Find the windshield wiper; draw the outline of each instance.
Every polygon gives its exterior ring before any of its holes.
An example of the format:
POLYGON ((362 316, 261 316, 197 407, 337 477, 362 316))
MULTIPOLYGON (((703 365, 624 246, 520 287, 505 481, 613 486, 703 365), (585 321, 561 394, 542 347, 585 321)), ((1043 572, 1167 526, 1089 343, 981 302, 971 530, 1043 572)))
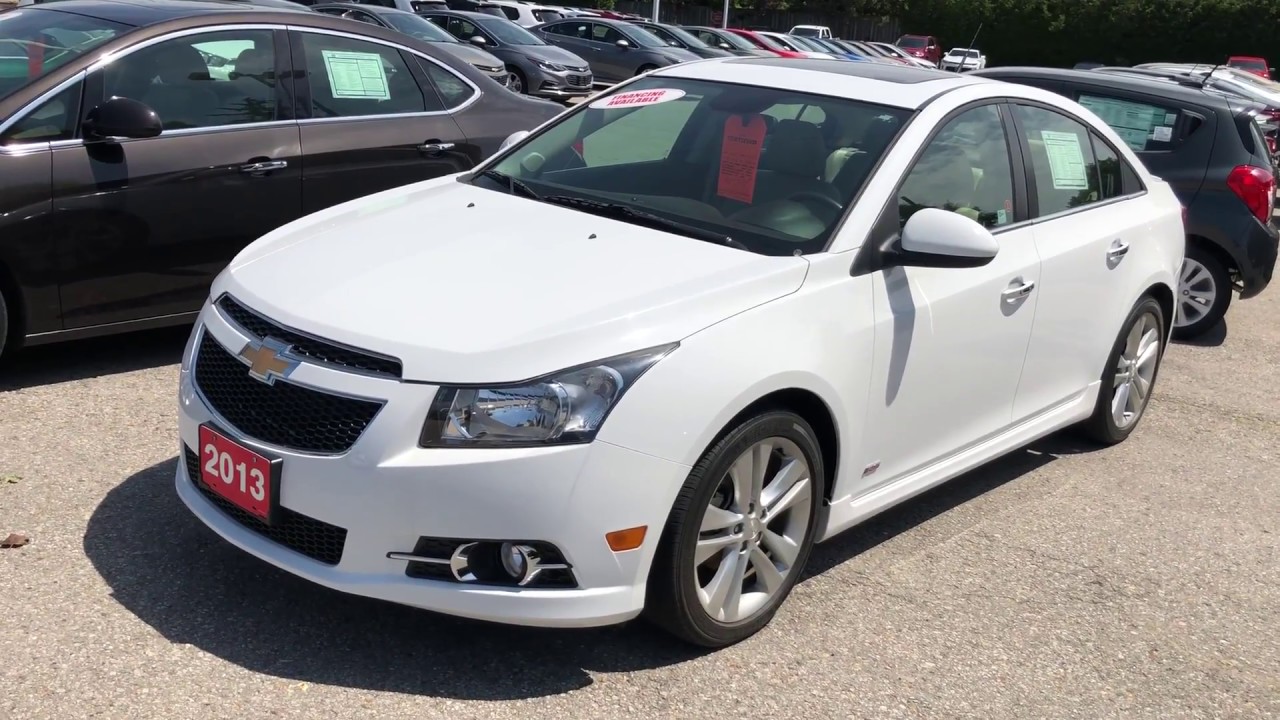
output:
POLYGON ((482 172, 482 176, 494 180, 507 186, 511 194, 521 194, 528 198, 535 200, 542 200, 539 194, 522 181, 501 172, 490 169, 482 172))
POLYGON ((625 205, 560 195, 554 195, 541 198, 545 202, 576 208, 597 215, 631 222, 635 224, 668 231, 688 237, 727 246, 735 249, 749 251, 747 247, 729 236, 670 219, 625 205))

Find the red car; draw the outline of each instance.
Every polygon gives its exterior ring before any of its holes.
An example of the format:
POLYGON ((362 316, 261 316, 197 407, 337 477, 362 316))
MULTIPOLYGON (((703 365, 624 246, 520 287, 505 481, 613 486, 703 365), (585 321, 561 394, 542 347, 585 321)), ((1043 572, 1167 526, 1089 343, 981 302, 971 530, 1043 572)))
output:
POLYGON ((759 34, 751 30, 736 28, 728 28, 726 30, 746 39, 758 48, 774 53, 781 57, 797 59, 807 57, 802 53, 796 52, 785 48, 770 38, 759 34))
POLYGON ((1270 66, 1265 58, 1254 56, 1232 56, 1227 60, 1227 65, 1259 76, 1269 80, 1272 79, 1270 66))
POLYGON ((905 34, 900 37, 895 44, 908 53, 916 57, 927 60, 936 66, 940 63, 943 53, 939 42, 936 36, 925 35, 905 34))

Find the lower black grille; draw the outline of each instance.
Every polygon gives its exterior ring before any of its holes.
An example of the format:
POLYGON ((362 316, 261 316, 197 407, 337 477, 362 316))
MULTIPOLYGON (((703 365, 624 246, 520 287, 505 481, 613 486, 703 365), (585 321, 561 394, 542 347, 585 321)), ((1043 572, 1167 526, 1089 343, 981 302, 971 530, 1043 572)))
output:
POLYGON ((400 361, 340 346, 334 343, 310 337, 283 327, 261 316, 245 307, 228 295, 223 295, 216 303, 219 310, 246 331, 261 339, 270 336, 290 345, 290 353, 298 357, 340 367, 393 378, 401 378, 402 368, 400 361))
POLYGON ((257 440, 280 447, 318 454, 338 454, 349 450, 383 406, 380 402, 343 397, 307 388, 278 379, 271 386, 248 375, 249 366, 226 350, 206 332, 202 336, 194 366, 195 383, 212 409, 242 433, 257 440))
POLYGON ((590 85, 590 76, 569 75, 565 77, 568 85, 578 87, 585 87, 590 85))
POLYGON ((267 525, 254 516, 236 506, 207 487, 200 479, 199 455, 188 447, 184 447, 186 468, 190 482, 202 495, 238 524, 255 532, 276 543, 321 563, 332 566, 341 560, 347 533, 345 529, 301 514, 280 506, 273 514, 273 525, 267 525))

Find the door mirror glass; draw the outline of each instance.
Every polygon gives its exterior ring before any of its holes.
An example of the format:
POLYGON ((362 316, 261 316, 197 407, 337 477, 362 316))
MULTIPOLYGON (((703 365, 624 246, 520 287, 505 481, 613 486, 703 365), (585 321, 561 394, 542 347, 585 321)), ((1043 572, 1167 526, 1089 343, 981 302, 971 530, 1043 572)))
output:
POLYGON ((498 152, 504 151, 510 147, 521 141, 531 133, 527 130, 521 130, 513 133, 506 138, 500 146, 498 152))
POLYGON ((116 96, 91 109, 82 126, 87 138, 95 139, 122 138, 138 139, 155 137, 161 134, 163 127, 161 119, 151 107, 137 100, 116 96))
POLYGON ((479 46, 483 46, 487 44, 486 38, 478 35, 469 37, 469 42, 475 45, 479 46))
POLYGON ((999 246, 993 235, 979 223, 959 213, 936 208, 923 208, 913 213, 902 229, 899 254, 893 265, 956 268, 978 267, 989 263, 997 254, 999 246))
POLYGON ((615 45, 620 48, 625 49, 630 48, 631 44, 628 40, 624 39, 620 39, 616 41, 615 45))
POLYGON ((724 42, 720 42, 718 45, 719 48, 725 50, 731 50, 732 48, 728 43, 724 42))

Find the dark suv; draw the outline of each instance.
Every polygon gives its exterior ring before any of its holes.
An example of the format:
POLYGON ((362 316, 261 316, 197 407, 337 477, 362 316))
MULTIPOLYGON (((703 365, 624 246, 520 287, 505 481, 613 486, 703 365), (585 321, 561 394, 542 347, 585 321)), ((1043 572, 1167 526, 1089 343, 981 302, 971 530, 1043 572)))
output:
POLYGON ((1268 148, 1257 119, 1261 106, 1244 99, 1169 79, 1093 71, 1026 67, 1003 67, 973 71, 973 75, 1039 87, 1074 99, 1113 127, 1153 173, 1170 182, 1185 208, 1187 240, 1186 257, 1181 274, 1174 334, 1179 339, 1191 339, 1214 327, 1227 312, 1234 287, 1242 300, 1260 294, 1270 282, 1277 257, 1277 231, 1272 221, 1276 184, 1268 148))

